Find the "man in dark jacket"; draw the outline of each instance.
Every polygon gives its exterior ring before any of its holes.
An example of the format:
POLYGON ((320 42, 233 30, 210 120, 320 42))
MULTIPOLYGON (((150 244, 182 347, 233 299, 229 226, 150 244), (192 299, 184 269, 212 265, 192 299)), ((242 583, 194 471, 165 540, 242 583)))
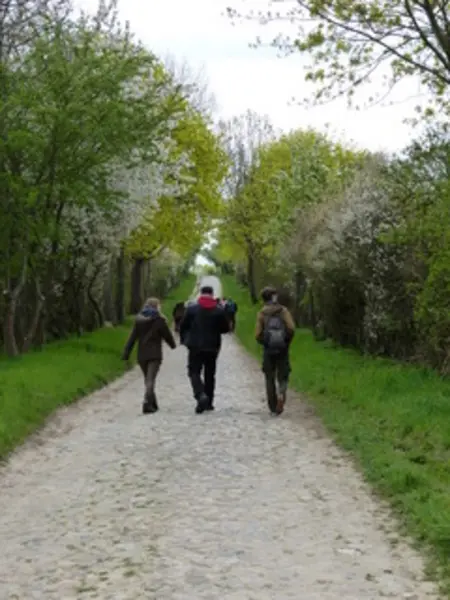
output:
POLYGON ((206 410, 214 410, 214 399, 216 364, 221 345, 221 335, 229 332, 229 323, 224 311, 217 303, 213 295, 213 289, 209 286, 203 286, 200 291, 200 295, 196 304, 188 307, 180 326, 180 340, 188 349, 188 373, 197 404, 196 411, 198 415, 206 410), (202 380, 202 371, 204 371, 204 380, 202 380))
POLYGON ((278 303, 276 289, 271 287, 265 287, 261 294, 264 306, 257 316, 255 334, 255 338, 263 347, 263 362, 262 369, 265 376, 267 399, 271 414, 278 415, 283 412, 285 403, 289 376, 290 372, 289 347, 295 332, 295 324, 289 310, 284 306, 278 303), (276 382, 278 382, 278 393, 276 387, 276 382))
POLYGON ((137 315, 135 321, 132 331, 124 349, 123 356, 124 361, 128 359, 137 340, 138 342, 138 362, 144 375, 146 389, 143 406, 143 413, 154 413, 159 409, 155 393, 155 387, 156 377, 159 371, 163 359, 162 344, 163 340, 173 349, 177 346, 166 319, 160 312, 160 304, 158 298, 149 298, 140 314, 137 315))

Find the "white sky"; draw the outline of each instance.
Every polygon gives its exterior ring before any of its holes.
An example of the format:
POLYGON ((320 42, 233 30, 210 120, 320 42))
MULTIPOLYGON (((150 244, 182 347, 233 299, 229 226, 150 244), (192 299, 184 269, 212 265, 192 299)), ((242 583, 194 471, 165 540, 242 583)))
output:
MULTIPOLYGON (((164 58, 169 54, 181 62, 185 61, 195 70, 204 68, 218 106, 218 116, 228 117, 242 112, 249 108, 268 115, 275 126, 287 131, 292 129, 311 126, 323 130, 328 123, 331 131, 340 138, 372 150, 396 150, 408 143, 412 136, 412 130, 401 122, 405 116, 411 116, 415 102, 411 97, 417 94, 417 84, 411 82, 396 93, 394 106, 382 106, 359 112, 347 110, 343 100, 309 110, 297 106, 288 106, 292 97, 301 98, 305 93, 303 58, 296 56, 286 59, 277 58, 274 50, 268 48, 253 50, 247 46, 257 35, 273 37, 268 30, 255 23, 233 26, 224 14, 225 6, 230 5, 238 9, 247 6, 267 7, 267 0, 120 0, 119 13, 121 20, 129 20, 132 31, 153 51, 164 58)), ((96 8, 96 0, 75 0, 76 4, 88 10, 96 8)), ((282 25, 276 24, 274 33, 279 32, 282 25)))

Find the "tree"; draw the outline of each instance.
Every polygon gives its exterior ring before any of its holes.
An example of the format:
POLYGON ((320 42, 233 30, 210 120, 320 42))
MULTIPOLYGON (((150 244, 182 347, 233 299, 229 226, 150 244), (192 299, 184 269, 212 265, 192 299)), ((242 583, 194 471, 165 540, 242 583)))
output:
MULTIPOLYGON (((188 101, 157 58, 132 40, 130 34, 115 24, 113 6, 101 2, 96 16, 74 18, 70 11, 61 18, 50 10, 37 16, 30 12, 30 33, 1 64, 0 81, 3 97, 0 125, 0 152, 2 189, 0 251, 0 278, 2 289, 0 308, 3 341, 8 354, 15 355, 38 342, 101 325, 107 308, 108 318, 122 320, 128 264, 125 249, 132 235, 152 211, 161 225, 182 205, 187 212, 177 214, 190 225, 197 217, 198 202, 188 195, 194 188, 204 203, 203 223, 207 222, 207 211, 217 200, 218 183, 211 193, 215 200, 208 205, 206 189, 194 187, 205 175, 205 187, 212 181, 211 169, 196 163, 199 155, 175 137, 175 130, 190 112, 188 101), (116 311, 111 296, 117 282, 116 311), (175 200, 186 198, 180 205, 175 200)), ((159 252, 160 277, 167 273, 167 281, 174 281, 185 265, 179 254, 161 248, 159 252)), ((213 143, 206 144, 207 133, 200 133, 198 122, 196 132, 214 164, 213 143)), ((178 240, 185 231, 179 228, 178 240)))
POLYGON ((425 360, 445 373, 450 371, 450 358, 448 342, 450 337, 449 299, 450 279, 449 259, 450 255, 450 182, 449 178, 450 152, 450 140, 448 131, 433 127, 407 148, 400 159, 393 161, 391 167, 391 176, 395 184, 395 196, 396 204, 403 217, 401 224, 389 237, 388 241, 399 246, 408 256, 408 268, 406 273, 409 295, 413 299, 414 325, 417 336, 416 352, 425 360))
POLYGON ((248 174, 245 184, 228 204, 227 219, 223 226, 226 230, 221 237, 220 249, 224 259, 231 254, 237 255, 237 247, 241 248, 247 258, 252 257, 252 275, 255 280, 255 260, 266 274, 275 271, 285 276, 289 290, 295 293, 295 306, 296 312, 306 290, 306 279, 297 234, 306 213, 325 200, 330 193, 336 193, 339 186, 343 187, 351 178, 357 163, 357 155, 351 151, 331 142, 327 137, 311 130, 295 131, 260 146, 254 163, 248 174))
MULTIPOLYGON (((8 255, 8 271, 6 283, 6 296, 9 300, 5 336, 10 354, 17 354, 13 326, 18 297, 29 279, 33 281, 37 290, 42 277, 47 292, 46 304, 51 303, 55 272, 63 251, 65 258, 69 247, 60 244, 67 232, 68 219, 75 230, 73 219, 78 219, 82 239, 95 238, 94 223, 102 223, 108 214, 118 217, 124 198, 110 186, 112 167, 119 163, 129 170, 138 167, 144 162, 153 161, 161 155, 159 145, 170 132, 169 122, 174 113, 174 94, 167 88, 166 79, 156 57, 131 42, 128 33, 117 30, 111 33, 98 32, 97 24, 82 18, 45 28, 25 54, 19 69, 10 70, 9 76, 13 84, 4 115, 7 136, 3 146, 5 173, 5 197, 2 208, 7 217, 8 228, 2 232, 8 255), (40 253, 38 249, 48 245, 49 252, 40 253)), ((94 264, 88 242, 78 248, 70 257, 68 285, 76 292, 71 296, 77 303, 83 280, 95 279, 103 266, 94 264), (88 275, 86 269, 93 267, 94 274, 88 275)), ((80 332, 81 304, 68 306, 74 326, 80 332)), ((102 246, 97 238, 95 256, 104 256, 99 250, 102 246)), ((43 304, 39 293, 36 301, 42 310, 43 304)))
POLYGON ((264 242, 263 235, 260 226, 264 219, 264 215, 257 197, 244 191, 254 176, 254 171, 258 161, 258 154, 263 144, 274 138, 274 132, 269 120, 266 116, 261 116, 249 110, 245 113, 226 122, 222 121, 219 126, 225 148, 230 161, 230 167, 225 182, 225 192, 227 199, 226 225, 227 235, 236 243, 245 248, 247 264, 247 277, 252 301, 256 303, 257 299, 254 271, 255 260, 264 242))
POLYGON ((211 131, 211 124, 194 108, 186 105, 183 115, 179 119, 172 132, 172 146, 166 162, 178 165, 177 177, 169 176, 166 182, 166 192, 154 198, 141 223, 132 233, 127 244, 127 251, 134 261, 130 312, 135 312, 140 309, 141 270, 145 261, 150 261, 168 248, 180 254, 189 254, 195 249, 200 247, 204 236, 211 226, 211 219, 219 213, 222 201, 220 189, 227 167, 227 158, 216 135, 211 131))
MULTIPOLYGON (((312 64, 305 78, 317 84, 317 90, 313 100, 321 101, 345 94, 350 100, 358 87, 370 81, 371 77, 384 65, 388 65, 390 74, 385 81, 388 93, 404 77, 418 76, 420 82, 433 96, 438 107, 448 113, 450 73, 450 50, 448 0, 296 0, 294 8, 289 8, 283 13, 263 12, 247 15, 264 23, 287 20, 300 26, 296 39, 279 36, 272 44, 289 52, 299 51, 312 57, 312 64)), ((235 10, 227 9, 231 17, 239 16, 235 10)))
POLYGON ((176 61, 174 57, 169 55, 164 59, 164 65, 167 70, 172 76, 174 80, 178 82, 182 89, 182 93, 193 109, 204 116, 209 117, 217 110, 217 103, 213 93, 210 90, 208 80, 204 69, 194 70, 186 61, 180 62, 176 61))

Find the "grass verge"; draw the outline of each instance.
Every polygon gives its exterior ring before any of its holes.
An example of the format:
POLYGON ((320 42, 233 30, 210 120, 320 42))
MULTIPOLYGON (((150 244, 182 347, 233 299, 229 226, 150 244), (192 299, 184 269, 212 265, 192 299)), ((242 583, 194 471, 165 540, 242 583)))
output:
MULTIPOLYGON (((327 342, 316 342, 309 331, 298 330, 292 346, 291 359, 292 367, 291 386, 298 391, 305 393, 325 425, 340 445, 355 456, 366 478, 379 493, 388 500, 408 533, 426 549, 429 560, 427 574, 441 581, 444 593, 450 597, 450 381, 429 370, 373 357, 365 357, 327 342)), ((254 339, 254 325, 258 308, 251 305, 247 291, 238 285, 232 277, 224 277, 222 281, 226 295, 234 298, 239 306, 236 333, 246 349, 259 357, 261 352, 254 339)))
MULTIPOLYGON (((69 404, 81 397, 103 386, 125 372, 127 366, 121 359, 121 353, 130 330, 131 320, 126 325, 113 328, 103 328, 89 334, 50 344, 39 351, 32 352, 14 359, 1 359, 0 364, 0 459, 4 459, 8 454, 30 434, 40 427, 54 410, 61 406, 69 404)), ((195 277, 188 277, 163 301, 163 311, 170 318, 175 302, 189 298, 195 282, 195 277)))

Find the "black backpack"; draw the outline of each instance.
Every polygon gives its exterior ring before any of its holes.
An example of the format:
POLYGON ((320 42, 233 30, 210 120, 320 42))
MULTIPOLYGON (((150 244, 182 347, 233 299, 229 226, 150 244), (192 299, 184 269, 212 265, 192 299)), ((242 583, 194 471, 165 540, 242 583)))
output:
POLYGON ((287 349, 287 330, 286 325, 281 313, 265 316, 264 333, 264 346, 270 354, 277 354, 287 349))

